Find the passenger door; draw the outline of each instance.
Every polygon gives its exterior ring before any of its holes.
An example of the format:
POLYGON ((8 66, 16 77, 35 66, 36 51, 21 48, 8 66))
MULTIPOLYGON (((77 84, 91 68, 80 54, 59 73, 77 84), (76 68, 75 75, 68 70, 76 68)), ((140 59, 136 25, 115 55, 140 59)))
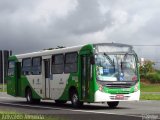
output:
POLYGON ((91 75, 91 70, 90 57, 87 55, 82 55, 81 58, 81 98, 84 100, 88 100, 90 96, 89 92, 91 75))
POLYGON ((45 98, 50 98, 50 73, 51 75, 50 70, 50 59, 45 59, 44 62, 44 72, 45 76, 44 74, 45 78, 45 98))

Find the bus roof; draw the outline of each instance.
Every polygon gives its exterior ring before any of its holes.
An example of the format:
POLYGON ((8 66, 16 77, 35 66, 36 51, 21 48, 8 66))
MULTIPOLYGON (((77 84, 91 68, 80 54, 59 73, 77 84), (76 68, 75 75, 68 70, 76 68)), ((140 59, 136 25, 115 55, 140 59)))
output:
POLYGON ((79 46, 77 46, 71 47, 61 48, 49 50, 40 50, 42 51, 28 53, 16 55, 17 58, 23 58, 32 57, 41 56, 45 56, 54 54, 58 54, 62 53, 69 52, 79 51, 83 45, 79 46))
POLYGON ((93 45, 101 45, 110 46, 123 47, 127 47, 132 49, 133 48, 132 45, 125 44, 119 43, 98 43, 93 45))
POLYGON ((80 50, 83 46, 87 45, 100 46, 98 45, 102 46, 100 45, 106 46, 110 46, 123 47, 127 47, 131 49, 132 49, 132 46, 130 45, 118 43, 98 43, 94 44, 88 44, 76 46, 69 47, 63 48, 54 49, 50 50, 43 50, 35 52, 28 53, 15 55, 17 58, 23 58, 32 57, 41 56, 45 56, 55 54, 65 53, 68 52, 80 51, 80 50))

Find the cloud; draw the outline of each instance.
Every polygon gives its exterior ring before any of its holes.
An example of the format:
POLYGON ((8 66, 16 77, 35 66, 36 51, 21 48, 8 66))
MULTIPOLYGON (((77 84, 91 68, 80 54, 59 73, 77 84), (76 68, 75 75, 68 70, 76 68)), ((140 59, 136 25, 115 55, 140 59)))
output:
MULTIPOLYGON (((14 0, 14 2, 10 0, 6 0, 4 1, 0 1, 0 45, 1 49, 12 49, 16 53, 22 53, 40 50, 46 48, 55 47, 59 45, 66 46, 70 46, 89 43, 104 42, 114 42, 132 44, 159 44, 160 19, 159 15, 160 7, 160 0, 149 1, 143 0, 133 0, 135 1, 127 0, 44 0, 14 0)), ((136 47, 136 50, 140 56, 155 56, 153 52, 160 49, 153 47, 149 49, 136 47)))
MULTIPOLYGON (((50 23, 59 17, 65 16, 73 7, 73 5, 70 5, 71 1, 72 0, 63 0, 63 3, 57 1, 59 0, 54 0, 54 3, 52 0, 48 0, 44 1, 46 2, 45 4, 43 0, 33 0, 35 1, 29 0, 28 1, 22 0, 23 1, 16 0, 13 2, 9 1, 11 0, 7 0, 4 2, 0 2, 0 6, 4 6, 0 9, 1 20, 0 18, 0 40, 1 42, 0 47, 3 49, 11 49, 16 53, 30 52, 34 50, 42 49, 50 44, 53 43, 50 37, 48 40, 48 37, 53 31, 49 26, 50 23), (54 18, 50 16, 55 16, 54 18), (63 8, 58 8, 61 7, 63 8)), ((52 39, 55 39, 52 35, 52 39)))
POLYGON ((64 33, 65 36, 70 35, 75 35, 79 36, 80 35, 84 35, 92 33, 93 34, 94 32, 101 31, 108 25, 111 24, 109 19, 109 15, 107 18, 100 12, 99 5, 97 1, 98 0, 79 0, 78 2, 78 6, 77 6, 75 11, 71 12, 67 17, 58 19, 53 25, 51 25, 54 30, 56 30, 56 34, 60 34, 59 36, 62 36, 64 33), (61 34, 62 32, 63 34, 61 34))

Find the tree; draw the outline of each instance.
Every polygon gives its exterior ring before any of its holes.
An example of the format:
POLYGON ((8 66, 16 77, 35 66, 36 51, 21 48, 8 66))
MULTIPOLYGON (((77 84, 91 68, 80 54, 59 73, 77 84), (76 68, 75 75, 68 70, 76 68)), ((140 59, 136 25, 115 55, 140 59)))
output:
POLYGON ((147 73, 151 73, 156 71, 155 70, 153 66, 154 65, 156 64, 152 61, 148 60, 146 60, 143 65, 140 66, 140 71, 141 77, 146 77, 147 73))

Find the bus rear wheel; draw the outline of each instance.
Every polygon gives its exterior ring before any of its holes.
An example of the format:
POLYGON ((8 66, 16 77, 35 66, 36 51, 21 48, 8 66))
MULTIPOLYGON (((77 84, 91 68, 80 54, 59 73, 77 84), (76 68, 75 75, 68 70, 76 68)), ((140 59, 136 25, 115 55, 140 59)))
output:
POLYGON ((76 91, 73 91, 71 94, 71 102, 73 107, 76 108, 81 107, 83 104, 83 102, 79 101, 79 99, 78 95, 76 91))
POLYGON ((40 103, 40 99, 33 99, 32 94, 32 92, 30 88, 28 88, 26 92, 26 97, 27 103, 40 103))
POLYGON ((114 101, 112 102, 107 102, 107 103, 110 109, 111 108, 116 108, 118 106, 119 102, 120 101, 114 101))

